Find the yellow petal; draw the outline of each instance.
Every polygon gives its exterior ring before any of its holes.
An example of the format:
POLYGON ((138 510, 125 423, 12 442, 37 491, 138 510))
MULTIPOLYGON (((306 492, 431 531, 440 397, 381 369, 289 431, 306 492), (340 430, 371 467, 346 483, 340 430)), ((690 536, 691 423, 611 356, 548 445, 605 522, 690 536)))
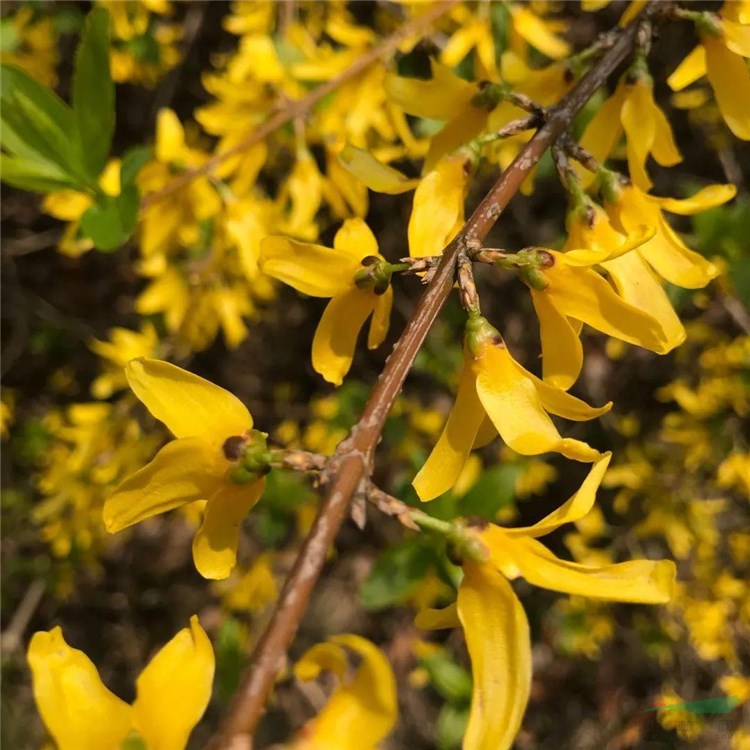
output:
POLYGON ((430 146, 423 165, 423 174, 427 175, 433 171, 444 157, 449 156, 457 149, 481 133, 488 121, 488 110, 473 107, 469 107, 463 110, 452 119, 437 133, 431 139, 430 146))
POLYGON ((641 225, 624 237, 615 232, 611 232, 612 239, 618 240, 603 247, 598 244, 593 247, 578 249, 567 250, 564 255, 565 265, 579 267, 596 265, 610 259, 617 258, 632 251, 646 242, 654 236, 657 228, 641 225))
POLYGON ((651 100, 652 108, 652 115, 654 120, 655 130, 655 134, 651 152, 654 159, 662 166, 673 166, 681 162, 683 158, 676 144, 671 126, 665 114, 652 98, 651 100))
POLYGON ((340 679, 345 678, 348 667, 346 652, 339 646, 328 642, 316 644, 307 650, 294 665, 294 676, 304 681, 314 680, 324 671, 330 671, 340 679))
POLYGON ((363 219, 356 217, 345 221, 334 236, 334 250, 339 253, 348 254, 354 263, 359 264, 364 257, 371 256, 379 256, 378 243, 373 233, 363 219))
POLYGON ((732 200, 736 196, 737 188, 732 184, 716 184, 706 186, 689 197, 681 199, 649 195, 645 197, 649 202, 657 204, 662 210, 672 213, 683 215, 691 215, 708 210, 732 200))
POLYGON ((444 629, 457 627, 461 624, 458 615, 457 603, 455 602, 442 609, 429 608, 419 611, 416 616, 414 622, 415 626, 421 629, 428 630, 444 629))
POLYGON ((211 697, 215 663, 213 650, 210 642, 195 615, 190 618, 190 627, 182 630, 157 653, 143 671, 136 682, 137 696, 133 706, 135 727, 144 739, 149 750, 184 750, 191 732, 204 713, 211 697))
POLYGON ((157 116, 155 154, 158 161, 163 163, 180 162, 184 159, 185 149, 184 131, 182 125, 174 111, 165 108, 159 110, 157 116))
POLYGON ((706 74, 706 63, 705 48, 700 43, 684 58, 680 64, 667 79, 667 83, 673 91, 680 91, 696 81, 706 74))
MULTIPOLYGON (((343 652, 342 646, 352 650, 362 659, 353 679, 338 686, 318 716, 309 722, 303 730, 301 741, 294 746, 308 750, 349 750, 355 737, 357 749, 374 750, 389 733, 395 724, 397 716, 396 682, 388 660, 375 645, 360 636, 348 634, 330 638, 330 647, 336 647, 343 652)), ((320 664, 319 669, 328 664, 338 668, 343 657, 335 657, 319 648, 314 653, 308 652, 303 658, 309 661, 316 657, 324 660, 325 664, 320 664)), ((315 671, 309 665, 302 670, 311 673, 315 671)))
POLYGON ((542 370, 544 382, 562 389, 568 389, 575 383, 581 371, 583 362, 583 349, 578 333, 565 315, 559 312, 546 294, 532 289, 531 296, 539 322, 542 353, 542 370))
POLYGON ((156 419, 164 423, 177 438, 201 436, 210 441, 223 441, 226 437, 242 434, 253 426, 252 417, 242 402, 228 391, 200 377, 167 362, 153 359, 137 358, 129 362, 125 369, 127 380, 134 393, 156 419))
POLYGON ((665 344, 670 350, 681 344, 686 339, 686 332, 669 299, 661 283, 639 253, 634 253, 603 264, 622 299, 652 316, 661 328, 665 344))
POLYGON ((433 77, 429 80, 424 80, 390 75, 386 77, 384 85, 389 98, 396 103, 408 114, 439 120, 449 120, 471 105, 471 100, 477 92, 477 87, 458 77, 447 67, 432 59, 431 63, 433 77))
POLYGON ((653 114, 654 105, 651 84, 642 78, 626 87, 626 95, 621 112, 621 121, 627 137, 627 152, 629 173, 634 184, 645 191, 651 189, 652 183, 645 169, 648 155, 652 148, 656 134, 656 124, 653 114))
POLYGON ((482 535, 482 539, 490 550, 491 557, 502 573, 512 578, 520 575, 533 585, 565 593, 607 600, 637 603, 665 603, 671 598, 675 575, 674 562, 667 560, 636 560, 599 567, 583 565, 559 559, 540 542, 528 536, 509 536, 505 530, 490 526, 482 535))
POLYGON ((562 59, 570 53, 570 47, 567 42, 556 36, 550 31, 549 24, 529 9, 520 5, 511 5, 513 24, 514 30, 533 47, 552 59, 562 59))
POLYGON ((464 567, 464 577, 458 591, 458 612, 464 631, 472 666, 473 682, 472 699, 469 720, 463 743, 463 750, 509 750, 519 729, 528 700, 531 682, 531 649, 529 627, 524 611, 510 584, 490 566, 466 563, 464 567))
POLYGON ((734 135, 743 140, 750 140, 750 72, 744 59, 726 48, 721 39, 707 36, 703 41, 706 53, 707 74, 715 95, 719 109, 725 122, 734 135))
POLYGON ((107 689, 101 681, 95 666, 85 654, 67 645, 59 626, 47 632, 36 632, 30 642, 27 656, 32 675, 34 699, 46 727, 56 743, 58 750, 90 750, 117 749, 131 729, 131 708, 107 689))
POLYGON ((424 177, 415 191, 413 208, 408 227, 409 252, 412 257, 424 257, 440 254, 463 224, 466 177, 464 170, 465 158, 459 156, 444 158, 434 170, 424 177))
POLYGON ((359 333, 368 317, 373 311, 377 297, 371 290, 361 290, 356 287, 333 297, 326 307, 316 330, 312 345, 312 367, 327 381, 335 385, 340 385, 351 366, 359 333))
POLYGON ((409 179, 404 174, 393 168, 380 162, 368 151, 348 145, 338 154, 338 160, 342 166, 358 178, 369 188, 377 192, 394 195, 409 191, 415 188, 420 180, 416 179, 409 179))
POLYGON ((660 328, 651 316, 622 300, 608 282, 590 268, 572 268, 565 265, 564 256, 554 253, 556 260, 554 267, 544 270, 550 283, 543 293, 548 294, 553 304, 564 314, 588 324, 606 334, 660 353, 667 351, 660 328))
POLYGON ((393 301, 393 289, 390 285, 382 295, 376 295, 376 299, 368 335, 367 345, 369 349, 375 349, 383 342, 388 332, 393 301))
POLYGON ((454 405, 439 439, 422 468, 416 476, 413 482, 415 490, 422 501, 429 501, 449 490, 453 487, 465 464, 480 427, 485 418, 485 411, 477 396, 475 375, 470 364, 466 362, 463 369, 454 405))
MULTIPOLYGON (((605 101, 587 125, 580 140, 581 146, 590 152, 601 163, 605 162, 618 143, 623 132, 620 116, 626 93, 625 83, 619 83, 613 94, 605 101)), ((586 186, 594 180, 594 176, 591 172, 576 164, 577 169, 586 186)))
POLYGON ((608 452, 603 454, 601 458, 594 463, 586 478, 576 493, 557 509, 532 526, 516 528, 504 529, 509 536, 526 536, 536 538, 549 534, 565 524, 575 522, 585 517, 590 511, 595 503, 597 490, 608 467, 612 454, 608 452))
POLYGON ((217 580, 227 578, 236 564, 236 558, 242 521, 259 500, 265 488, 265 480, 261 479, 246 485, 225 484, 207 501, 203 522, 194 539, 193 546, 193 558, 197 570, 204 578, 217 580))
POLYGON ((599 453, 580 441, 569 439, 563 440, 544 409, 536 387, 529 374, 517 365, 504 345, 488 347, 482 357, 475 361, 474 366, 477 375, 476 388, 479 399, 501 437, 508 446, 522 455, 536 455, 550 451, 556 451, 575 460, 592 461, 599 457, 599 453))
POLYGON ((724 18, 722 21, 722 29, 726 46, 731 51, 738 55, 746 58, 750 58, 750 26, 746 23, 737 23, 724 18))
POLYGON ((282 236, 271 236, 263 239, 260 246, 261 250, 260 266, 263 272, 293 287, 304 294, 316 297, 332 297, 350 288, 355 274, 360 267, 360 262, 350 253, 309 243, 299 242, 282 236))
POLYGON ((115 533, 145 519, 169 511, 184 504, 211 497, 228 465, 218 451, 212 451, 210 444, 198 438, 182 438, 169 443, 161 449, 150 463, 122 482, 104 504, 103 519, 109 533, 115 533))

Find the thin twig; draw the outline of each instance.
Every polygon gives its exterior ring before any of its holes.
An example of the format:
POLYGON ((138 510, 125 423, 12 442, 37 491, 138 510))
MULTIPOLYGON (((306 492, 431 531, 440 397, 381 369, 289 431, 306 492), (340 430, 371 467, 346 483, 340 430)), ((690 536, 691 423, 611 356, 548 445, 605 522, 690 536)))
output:
MULTIPOLYGON (((467 250, 467 244, 480 245, 511 199, 545 152, 569 126, 574 116, 632 50, 640 18, 624 30, 618 39, 558 106, 549 110, 546 123, 527 143, 484 198, 459 233, 446 248, 432 280, 420 299, 372 391, 362 416, 349 435, 339 446, 326 467, 327 491, 316 518, 282 590, 273 615, 246 668, 224 721, 208 746, 211 750, 248 749, 252 744, 252 736, 264 709, 270 691, 307 606, 313 588, 321 572, 329 550, 346 515, 351 500, 371 473, 374 450, 380 439, 385 421, 419 351, 453 286, 459 252, 467 250)), ((653 3, 646 12, 652 12, 653 3)))
POLYGON ((301 99, 289 101, 287 105, 273 114, 262 124, 234 146, 217 154, 198 167, 187 170, 164 187, 145 196, 141 202, 141 210, 145 210, 158 201, 171 195, 195 179, 213 172, 222 162, 262 141, 275 131, 289 122, 303 117, 321 100, 344 83, 360 74, 376 61, 393 52, 404 39, 421 33, 455 4, 458 0, 445 0, 407 23, 391 35, 357 59, 352 65, 337 76, 323 83, 301 99))

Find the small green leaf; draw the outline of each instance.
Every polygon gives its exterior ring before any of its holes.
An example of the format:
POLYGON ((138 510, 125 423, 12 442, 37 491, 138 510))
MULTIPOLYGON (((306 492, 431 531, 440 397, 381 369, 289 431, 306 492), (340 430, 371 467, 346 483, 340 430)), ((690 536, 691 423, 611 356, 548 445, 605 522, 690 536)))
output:
POLYGON ((410 540, 395 548, 385 551, 379 558, 360 590, 360 600, 363 607, 372 610, 382 609, 398 603, 424 578, 434 560, 434 554, 424 540, 422 538, 410 540))
POLYGON ((50 162, 34 161, 4 154, 0 154, 0 179, 7 184, 17 188, 40 193, 47 193, 69 188, 77 187, 74 182, 54 164, 50 162))
POLYGON ((472 678, 469 672, 450 657, 447 652, 440 652, 433 656, 420 660, 420 664, 427 670, 432 685, 443 698, 453 704, 461 704, 468 705, 471 699, 472 689, 472 678))
POLYGON ((461 746, 468 722, 469 714, 469 709, 465 707, 459 707, 449 704, 445 704, 440 711, 437 722, 437 746, 438 750, 457 750, 461 746))
POLYGON ((108 12, 102 8, 95 8, 87 18, 76 55, 72 89, 72 101, 81 151, 90 174, 96 178, 101 173, 108 159, 115 126, 115 90, 111 76, 109 60, 110 34, 109 28, 110 22, 108 12))
POLYGON ((97 249, 107 252, 113 251, 125 244, 132 234, 137 218, 139 199, 138 189, 132 184, 125 187, 118 196, 103 196, 81 216, 81 229, 94 243, 97 249))

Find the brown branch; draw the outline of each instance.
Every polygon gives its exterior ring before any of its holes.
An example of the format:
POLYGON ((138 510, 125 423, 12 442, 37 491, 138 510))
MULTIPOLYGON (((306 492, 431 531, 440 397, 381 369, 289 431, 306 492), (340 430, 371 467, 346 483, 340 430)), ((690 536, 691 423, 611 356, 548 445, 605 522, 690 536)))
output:
MULTIPOLYGON (((386 419, 419 350, 453 287, 458 253, 479 246, 543 154, 569 126, 574 116, 632 50, 640 19, 622 31, 617 40, 558 106, 549 110, 545 124, 523 148, 481 202, 458 235, 447 247, 431 281, 398 341, 370 395, 362 417, 328 463, 324 476, 327 481, 326 496, 281 593, 271 620, 258 643, 221 727, 208 746, 212 750, 249 750, 252 745, 252 736, 264 709, 268 695, 305 611, 313 588, 321 572, 328 552, 345 517, 351 501, 371 472, 373 455, 386 419)), ((646 12, 653 12, 653 3, 646 12)))
POLYGON ((354 78, 378 60, 393 52, 404 39, 422 33, 455 4, 458 0, 445 0, 404 25, 360 57, 348 68, 340 74, 317 87, 304 97, 298 100, 290 100, 284 108, 279 110, 236 145, 214 156, 199 167, 187 170, 160 190, 148 194, 141 200, 141 210, 146 210, 154 203, 171 195, 195 179, 213 172, 224 160, 244 151, 263 140, 287 123, 305 116, 319 101, 346 82, 354 78))

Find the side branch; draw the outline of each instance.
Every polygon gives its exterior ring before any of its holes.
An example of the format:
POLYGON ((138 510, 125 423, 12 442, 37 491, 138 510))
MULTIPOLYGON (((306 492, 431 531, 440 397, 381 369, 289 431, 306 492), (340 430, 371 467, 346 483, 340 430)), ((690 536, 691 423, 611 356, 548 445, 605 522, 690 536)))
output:
MULTIPOLYGON (((398 341, 370 395, 362 417, 331 458, 323 474, 326 485, 326 495, 282 591, 274 613, 246 669, 223 724, 209 745, 210 750, 250 750, 254 731, 262 714, 268 695, 305 611, 313 588, 322 570, 327 554, 347 513, 351 501, 370 476, 374 450, 380 438, 387 417, 419 350, 453 287, 458 256, 472 247, 479 247, 509 202, 545 152, 569 127, 574 116, 632 50, 642 16, 624 30, 591 70, 557 106, 548 110, 545 124, 529 141, 483 199, 460 232, 446 248, 429 284, 398 341)), ((653 13, 653 2, 645 13, 653 13)))
POLYGON ((445 0, 404 25, 360 57, 348 68, 340 74, 322 84, 300 99, 290 101, 284 108, 279 110, 242 140, 232 147, 215 155, 199 167, 187 170, 160 190, 148 194, 141 200, 141 210, 147 209, 154 203, 171 195, 198 177, 212 173, 223 161, 248 149, 255 144, 260 142, 287 123, 307 114, 318 102, 344 83, 360 74, 375 62, 393 52, 404 39, 419 34, 428 28, 438 18, 446 13, 457 0, 445 0))

